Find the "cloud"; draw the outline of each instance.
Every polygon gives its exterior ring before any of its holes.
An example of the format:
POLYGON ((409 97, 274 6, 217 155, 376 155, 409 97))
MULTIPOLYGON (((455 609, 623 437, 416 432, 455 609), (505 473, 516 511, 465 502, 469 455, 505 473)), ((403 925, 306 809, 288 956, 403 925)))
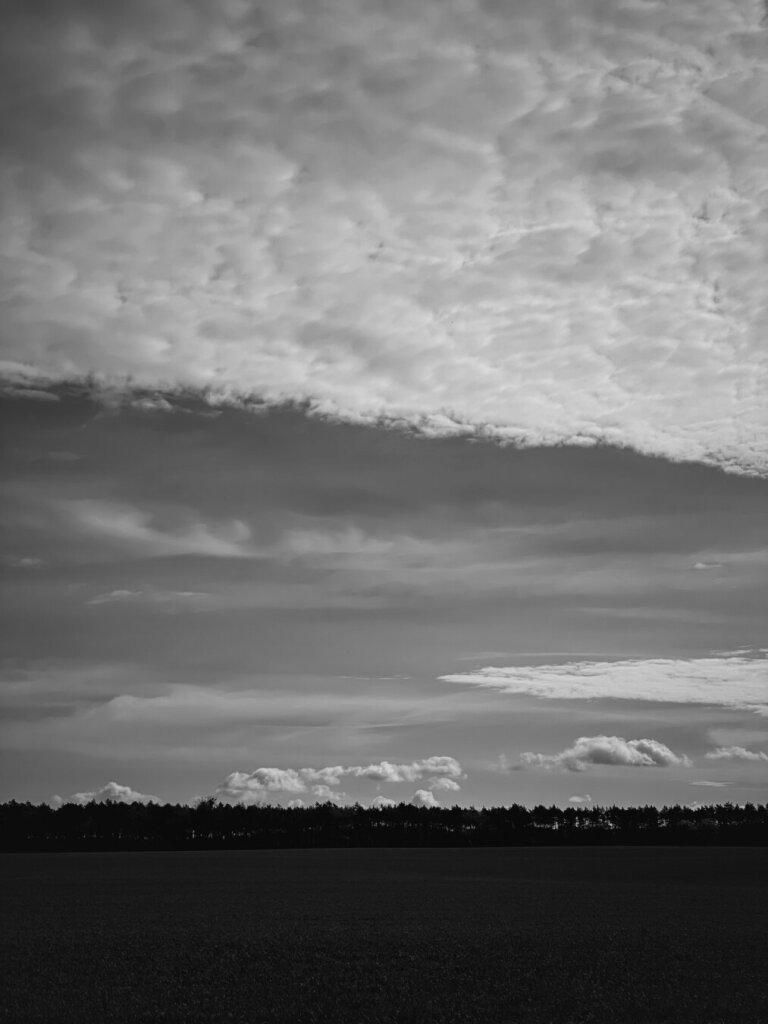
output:
POLYGON ((626 767, 659 767, 690 766, 691 762, 685 755, 678 755, 665 745, 653 739, 626 740, 622 737, 599 735, 600 736, 578 738, 572 747, 554 755, 526 752, 520 755, 518 767, 522 769, 529 768, 562 769, 573 772, 581 772, 591 765, 610 765, 626 767))
POLYGON ((461 787, 454 780, 463 777, 462 766, 453 757, 439 755, 408 763, 397 764, 386 761, 362 766, 330 766, 319 768, 258 768, 251 773, 233 772, 214 791, 215 798, 226 802, 250 804, 265 802, 271 794, 284 793, 300 794, 310 792, 317 798, 323 800, 344 800, 349 798, 336 789, 345 778, 391 783, 400 783, 427 780, 431 789, 457 790, 461 787))
POLYGON ((570 804, 579 805, 587 804, 592 802, 592 798, 590 794, 586 794, 582 795, 574 795, 568 798, 568 801, 570 804))
POLYGON ((384 782, 398 783, 403 782, 412 782, 431 777, 443 777, 449 780, 461 778, 463 773, 461 765, 456 759, 446 756, 433 756, 422 760, 403 764, 395 764, 385 761, 361 767, 350 768, 345 770, 350 774, 363 778, 384 782))
POLYGON ((131 604, 149 606, 154 610, 172 613, 188 610, 193 611, 210 607, 212 603, 212 596, 205 592, 146 589, 136 590, 119 589, 96 595, 88 600, 89 605, 131 604))
POLYGON ((643 659, 616 661, 579 661, 560 664, 495 667, 487 667, 471 672, 441 675, 440 680, 494 689, 509 694, 527 694, 541 699, 560 700, 608 699, 713 705, 752 710, 762 715, 768 715, 766 695, 767 664, 763 653, 752 657, 740 653, 693 659, 643 659))
POLYGON ((729 783, 710 780, 696 780, 689 783, 693 786, 708 788, 721 788, 728 787, 729 783))
POLYGON ((135 791, 131 787, 111 781, 96 791, 76 793, 65 799, 55 795, 51 800, 55 807, 65 803, 86 804, 92 802, 103 803, 109 801, 124 803, 138 802, 143 803, 160 803, 160 798, 135 791))
POLYGON ((412 806, 425 808, 433 808, 441 806, 431 791, 422 789, 418 789, 413 795, 410 801, 412 806))
POLYGON ((317 802, 323 802, 344 803, 350 799, 347 794, 330 788, 329 786, 320 784, 312 787, 312 793, 317 802))
POLYGON ((154 522, 152 515, 131 505, 88 500, 62 502, 61 511, 78 532, 105 539, 147 557, 162 557, 186 555, 227 558, 254 557, 255 553, 248 543, 250 539, 250 530, 246 524, 238 520, 219 523, 214 526, 201 522, 177 522, 162 528, 154 522))
POLYGON ((397 806, 397 801, 382 795, 378 795, 370 801, 370 808, 379 809, 397 806))
POLYGON ((762 4, 727 0, 701 8, 685 0, 657 4, 623 0, 597 7, 588 0, 538 4, 401 4, 347 0, 315 9, 294 0, 273 7, 218 0, 192 8, 179 0, 107 10, 102 4, 57 3, 38 18, 28 3, 12 0, 4 8, 2 93, 26 98, 5 113, 3 253, 7 258, 5 374, 43 398, 48 382, 94 373, 105 384, 204 388, 213 401, 259 394, 265 401, 306 400, 315 410, 349 419, 410 424, 434 435, 471 430, 528 444, 605 441, 677 459, 694 459, 748 471, 766 472, 762 275, 768 243, 762 184, 768 146, 760 121, 766 82, 762 4))
POLYGON ((693 565, 693 569, 699 571, 706 571, 723 567, 721 562, 712 562, 698 561, 693 565))
POLYGON ((712 760, 724 760, 768 763, 768 753, 763 751, 752 751, 741 746, 730 746, 726 747, 718 747, 716 750, 705 753, 705 758, 712 760))
POLYGON ((451 791, 453 792, 460 791, 461 787, 458 783, 451 778, 442 777, 433 780, 429 784, 429 789, 433 791, 441 790, 442 791, 451 791))

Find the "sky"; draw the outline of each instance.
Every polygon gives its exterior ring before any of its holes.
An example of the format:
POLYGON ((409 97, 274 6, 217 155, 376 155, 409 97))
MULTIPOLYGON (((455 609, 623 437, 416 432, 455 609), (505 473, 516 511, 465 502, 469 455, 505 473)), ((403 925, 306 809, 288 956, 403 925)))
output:
POLYGON ((1 498, 0 800, 192 800, 209 794, 231 803, 343 802, 440 804, 756 802, 768 793, 768 286, 768 25, 764 4, 747 0, 285 0, 135 0, 115 6, 91 0, 1 0, 0 13, 1 498))

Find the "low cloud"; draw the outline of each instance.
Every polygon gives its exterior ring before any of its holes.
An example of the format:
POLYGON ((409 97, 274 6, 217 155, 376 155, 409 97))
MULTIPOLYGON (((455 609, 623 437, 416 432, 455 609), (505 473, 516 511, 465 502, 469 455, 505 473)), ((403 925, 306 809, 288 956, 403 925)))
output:
POLYGON ((705 753, 705 757, 711 760, 734 761, 739 761, 755 763, 759 762, 768 763, 768 752, 762 751, 753 751, 740 746, 729 746, 727 747, 718 747, 716 750, 705 753))
POLYGON ((516 769, 532 768, 561 769, 573 772, 585 771, 589 766, 606 765, 636 768, 690 766, 690 758, 677 754, 664 744, 652 739, 642 739, 626 740, 622 737, 600 735, 592 737, 579 737, 572 747, 553 755, 529 752, 521 753, 516 769))
POLYGON ((412 806, 425 808, 432 808, 441 806, 431 791, 422 789, 418 789, 413 795, 410 801, 412 806))
POLYGON ((487 667, 470 672, 448 674, 438 677, 443 681, 492 689, 512 695, 521 694, 549 700, 582 700, 603 699, 645 701, 659 703, 690 703, 746 709, 768 717, 768 702, 766 698, 766 659, 761 651, 750 657, 740 652, 695 659, 639 659, 615 661, 577 661, 560 664, 487 667))
POLYGON ((429 789, 433 791, 449 791, 453 792, 460 791, 461 788, 459 784, 451 778, 442 777, 429 782, 429 789))
POLYGON ((454 780, 463 776, 462 767, 456 759, 448 756, 433 756, 422 760, 406 763, 395 764, 385 761, 365 766, 347 769, 348 774, 377 781, 394 783, 405 782, 413 782, 432 777, 442 777, 448 780, 454 780))
POLYGON ((729 783, 711 780, 696 780, 689 783, 693 786, 707 788, 722 788, 727 787, 729 783))
POLYGON ((55 806, 60 806, 65 803, 74 803, 82 805, 92 802, 101 803, 109 801, 124 803, 138 802, 143 803, 161 803, 158 797, 138 792, 127 786, 111 781, 99 789, 92 791, 76 793, 67 798, 63 798, 57 795, 53 797, 51 802, 55 806))
POLYGON ((378 795, 370 801, 370 807, 377 809, 392 807, 397 806, 397 801, 382 795, 378 795))
POLYGON ((394 763, 386 761, 362 766, 330 766, 319 768, 259 768, 250 773, 233 772, 215 789, 213 796, 225 802, 250 804, 266 802, 271 795, 281 793, 301 794, 310 792, 319 800, 337 800, 348 798, 336 789, 343 779, 359 779, 384 783, 400 783, 427 780, 430 789, 456 790, 460 788, 455 779, 464 777, 461 764, 452 757, 439 755, 408 763, 394 763))
POLYGON ((569 797, 568 801, 570 804, 577 805, 587 804, 592 802, 592 796, 589 794, 582 795, 574 795, 569 797))

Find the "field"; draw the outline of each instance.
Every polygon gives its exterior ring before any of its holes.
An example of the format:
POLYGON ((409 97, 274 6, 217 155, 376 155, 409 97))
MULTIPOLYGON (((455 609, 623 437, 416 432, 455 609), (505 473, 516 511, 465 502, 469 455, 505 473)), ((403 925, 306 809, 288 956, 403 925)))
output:
POLYGON ((2 860, 2 1022, 73 1022, 228 1022, 284 1024, 510 1024, 514 1022, 760 1024, 768 1021, 768 874, 764 849, 747 848, 520 848, 512 849, 377 849, 3 855, 2 860))

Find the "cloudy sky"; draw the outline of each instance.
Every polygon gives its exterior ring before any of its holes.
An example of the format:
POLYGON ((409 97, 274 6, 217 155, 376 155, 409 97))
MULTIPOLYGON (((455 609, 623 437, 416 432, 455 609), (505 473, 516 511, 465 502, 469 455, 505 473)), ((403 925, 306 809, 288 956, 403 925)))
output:
POLYGON ((768 19, 759 0, 165 0, 0 0, 0 224, 2 383, 2 799, 191 798, 212 793, 227 801, 601 802, 644 803, 765 800, 768 777, 768 287, 768 19))

